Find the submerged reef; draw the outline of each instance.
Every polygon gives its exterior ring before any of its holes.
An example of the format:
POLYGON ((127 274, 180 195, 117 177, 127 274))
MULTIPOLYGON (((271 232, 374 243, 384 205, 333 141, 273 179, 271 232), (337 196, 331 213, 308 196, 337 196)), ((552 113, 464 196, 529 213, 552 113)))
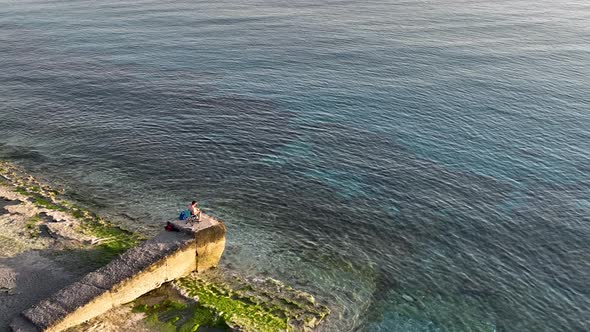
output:
POLYGON ((331 311, 325 306, 317 303, 313 296, 285 285, 279 281, 268 278, 249 278, 230 271, 211 270, 204 273, 195 273, 165 285, 139 298, 130 304, 132 312, 142 314, 147 327, 163 331, 196 331, 203 327, 217 331, 269 332, 274 331, 312 331, 331 311))
POLYGON ((173 282, 173 287, 186 297, 191 298, 198 302, 200 306, 217 311, 228 326, 241 331, 306 331, 315 328, 330 312, 329 308, 324 305, 318 304, 312 295, 292 288, 277 280, 269 278, 247 278, 234 273, 216 270, 203 273, 191 275, 173 282))

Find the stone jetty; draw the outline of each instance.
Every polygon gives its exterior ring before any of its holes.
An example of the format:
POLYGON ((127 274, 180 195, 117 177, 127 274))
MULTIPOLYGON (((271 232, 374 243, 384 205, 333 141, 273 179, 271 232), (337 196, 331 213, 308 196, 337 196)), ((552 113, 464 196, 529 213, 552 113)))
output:
POLYGON ((105 266, 84 276, 78 281, 68 286, 24 311, 11 322, 11 329, 16 332, 48 331, 47 332, 61 331, 79 324, 104 313, 112 308, 129 302, 169 281, 188 275, 194 271, 201 272, 217 265, 225 248, 225 235, 226 229, 223 223, 209 216, 203 215, 202 221, 197 223, 187 223, 183 221, 172 221, 176 231, 164 231, 155 237, 126 252, 105 266))

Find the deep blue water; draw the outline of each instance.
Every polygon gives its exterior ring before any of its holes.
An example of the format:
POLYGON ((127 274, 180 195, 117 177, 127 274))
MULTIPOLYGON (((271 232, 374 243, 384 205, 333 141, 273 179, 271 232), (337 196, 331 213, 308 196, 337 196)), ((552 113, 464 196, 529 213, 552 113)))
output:
POLYGON ((80 199, 135 229, 152 232, 193 198, 228 224, 229 242, 223 266, 246 273, 270 276, 312 292, 334 309, 323 331, 589 331, 590 319, 590 3, 582 0, 558 1, 498 0, 382 1, 280 0, 202 1, 93 1, 1 0, 0 5, 0 156, 66 187, 80 199))

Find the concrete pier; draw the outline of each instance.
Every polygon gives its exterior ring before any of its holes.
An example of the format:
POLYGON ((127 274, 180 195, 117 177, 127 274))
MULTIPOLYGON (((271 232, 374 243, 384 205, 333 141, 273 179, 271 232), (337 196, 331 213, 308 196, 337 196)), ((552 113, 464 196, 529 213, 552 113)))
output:
POLYGON ((201 272, 217 265, 225 248, 225 227, 223 223, 203 214, 202 222, 192 224, 181 221, 172 221, 177 231, 172 232, 164 231, 154 238, 126 252, 105 266, 88 274, 78 281, 62 289, 50 297, 41 301, 23 312, 11 322, 11 329, 16 332, 46 331, 51 332, 61 331, 84 322, 101 314, 116 306, 130 302, 165 283, 184 276, 194 271, 201 272))

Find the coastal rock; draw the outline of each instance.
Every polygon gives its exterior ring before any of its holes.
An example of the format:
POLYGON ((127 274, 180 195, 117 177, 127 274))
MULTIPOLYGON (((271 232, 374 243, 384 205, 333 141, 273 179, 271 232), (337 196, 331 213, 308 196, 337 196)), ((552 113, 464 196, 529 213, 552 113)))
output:
POLYGON ((10 268, 0 266, 0 292, 9 292, 16 287, 16 274, 14 270, 10 268))
POLYGON ((194 274, 173 283, 173 287, 183 295, 196 300, 204 307, 215 309, 219 305, 223 306, 227 312, 219 312, 230 326, 241 331, 272 331, 279 330, 302 331, 310 331, 317 327, 330 312, 329 308, 316 302, 315 298, 310 294, 296 290, 275 279, 258 277, 246 277, 228 271, 212 270, 205 273, 194 274))
POLYGON ((40 212, 39 215, 40 218, 46 222, 50 223, 55 222, 63 222, 67 220, 65 219, 57 219, 52 215, 51 215, 46 212, 40 212))
POLYGON ((87 236, 81 233, 78 229, 77 225, 71 222, 51 222, 43 224, 50 236, 57 239, 62 239, 71 241, 75 241, 83 243, 92 243, 96 242, 96 238, 91 236, 87 236))
POLYGON ((13 200, 7 198, 1 197, 0 198, 0 214, 10 213, 8 209, 6 209, 6 207, 14 205, 17 205, 22 203, 21 201, 17 199, 13 200))
MULTIPOLYGON (((36 182, 34 178, 11 175, 11 183, 0 184, 0 198, 10 213, 0 216, 0 225, 10 231, 0 235, 0 257, 19 257, 10 261, 12 265, 0 266, 0 292, 14 290, 11 303, 0 303, 0 316, 15 331, 62 330, 104 313, 108 315, 121 308, 120 324, 110 324, 109 320, 92 319, 97 325, 78 326, 79 331, 118 331, 122 330, 141 331, 143 314, 129 313, 137 323, 126 329, 128 315, 120 304, 127 303, 148 291, 196 270, 198 275, 217 265, 225 247, 225 224, 206 215, 200 223, 174 222, 180 232, 162 232, 155 238, 139 244, 142 238, 120 228, 68 200, 55 191, 36 182), (91 268, 81 268, 77 266, 94 266, 91 268), (50 255, 43 253, 46 248, 50 255)), ((226 321, 235 331, 310 331, 321 322, 330 311, 327 307, 317 304, 315 298, 309 294, 297 291, 272 278, 241 278, 236 275, 231 287, 222 283, 195 284, 189 289, 179 287, 185 303, 211 313, 214 321, 226 321), (259 329, 252 326, 264 326, 268 329, 259 329)), ((165 317, 179 328, 195 315, 177 318, 188 313, 179 308, 174 317, 165 317)), ((0 330, 9 327, 0 323, 0 330)))

